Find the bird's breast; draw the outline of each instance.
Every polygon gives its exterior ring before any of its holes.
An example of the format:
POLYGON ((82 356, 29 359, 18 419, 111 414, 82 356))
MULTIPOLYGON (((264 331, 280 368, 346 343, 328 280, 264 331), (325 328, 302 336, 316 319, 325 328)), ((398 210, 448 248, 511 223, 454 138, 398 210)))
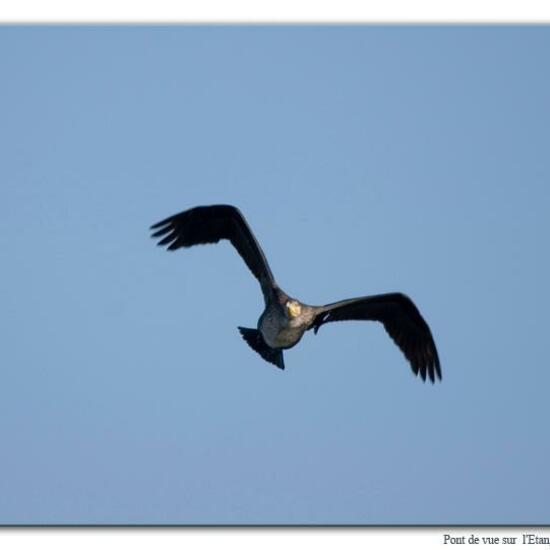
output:
POLYGON ((288 320, 284 313, 275 308, 270 308, 263 313, 259 320, 258 327, 267 345, 273 348, 289 348, 297 344, 303 335, 305 327, 288 320))

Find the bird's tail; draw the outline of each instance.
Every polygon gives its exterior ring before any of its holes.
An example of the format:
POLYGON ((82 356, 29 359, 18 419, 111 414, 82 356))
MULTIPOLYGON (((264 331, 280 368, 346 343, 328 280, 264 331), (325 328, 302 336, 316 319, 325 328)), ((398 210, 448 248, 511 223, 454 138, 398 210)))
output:
POLYGON ((277 350, 270 347, 266 344, 260 332, 256 329, 241 327, 238 328, 243 338, 251 348, 259 354, 267 361, 275 365, 279 368, 284 370, 284 359, 282 350, 277 350))

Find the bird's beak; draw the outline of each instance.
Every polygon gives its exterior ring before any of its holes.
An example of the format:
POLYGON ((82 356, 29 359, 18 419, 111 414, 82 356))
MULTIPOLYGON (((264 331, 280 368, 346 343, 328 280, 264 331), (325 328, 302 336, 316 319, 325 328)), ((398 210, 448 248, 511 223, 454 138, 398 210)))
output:
POLYGON ((287 309, 288 313, 291 318, 295 318, 299 316, 300 312, 300 306, 294 303, 292 303, 287 305, 287 309))

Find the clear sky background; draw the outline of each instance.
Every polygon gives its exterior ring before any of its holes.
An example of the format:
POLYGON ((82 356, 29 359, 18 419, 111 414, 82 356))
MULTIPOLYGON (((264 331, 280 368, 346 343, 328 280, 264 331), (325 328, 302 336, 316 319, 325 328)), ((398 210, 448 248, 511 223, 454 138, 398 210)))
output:
POLYGON ((550 516, 548 315, 550 179, 550 29, 541 27, 116 27, 0 28, 0 176, 1 248, 0 523, 382 524, 547 523, 550 516), (259 286, 228 243, 169 253, 154 246, 147 226, 191 206, 224 202, 240 206, 257 236, 283 289, 307 303, 319 304, 359 295, 401 291, 412 297, 431 326, 442 359, 443 383, 432 385, 414 377, 401 353, 378 324, 353 322, 328 325, 286 353, 286 372, 266 363, 241 340, 236 325, 254 327, 263 307, 259 286))

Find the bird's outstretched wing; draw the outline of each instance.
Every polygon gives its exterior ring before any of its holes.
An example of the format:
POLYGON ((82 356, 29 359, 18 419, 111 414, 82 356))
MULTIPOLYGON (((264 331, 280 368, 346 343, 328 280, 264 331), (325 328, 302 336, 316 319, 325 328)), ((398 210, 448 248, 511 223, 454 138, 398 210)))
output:
POLYGON ((424 381, 427 374, 433 383, 436 377, 441 379, 441 372, 440 363, 436 347, 429 327, 410 298, 400 293, 391 293, 345 300, 324 306, 319 309, 319 313, 312 324, 316 334, 321 325, 327 322, 349 320, 369 320, 381 322, 390 336, 401 350, 411 365, 413 372, 420 375, 424 381))
POLYGON ((151 226, 151 230, 156 230, 151 236, 156 238, 163 237, 157 244, 161 246, 167 246, 168 250, 172 251, 182 247, 189 247, 200 244, 216 243, 223 239, 229 240, 243 259, 250 270, 260 283, 266 304, 276 283, 264 254, 260 247, 244 217, 237 207, 229 205, 213 205, 196 207, 167 218, 151 226))

